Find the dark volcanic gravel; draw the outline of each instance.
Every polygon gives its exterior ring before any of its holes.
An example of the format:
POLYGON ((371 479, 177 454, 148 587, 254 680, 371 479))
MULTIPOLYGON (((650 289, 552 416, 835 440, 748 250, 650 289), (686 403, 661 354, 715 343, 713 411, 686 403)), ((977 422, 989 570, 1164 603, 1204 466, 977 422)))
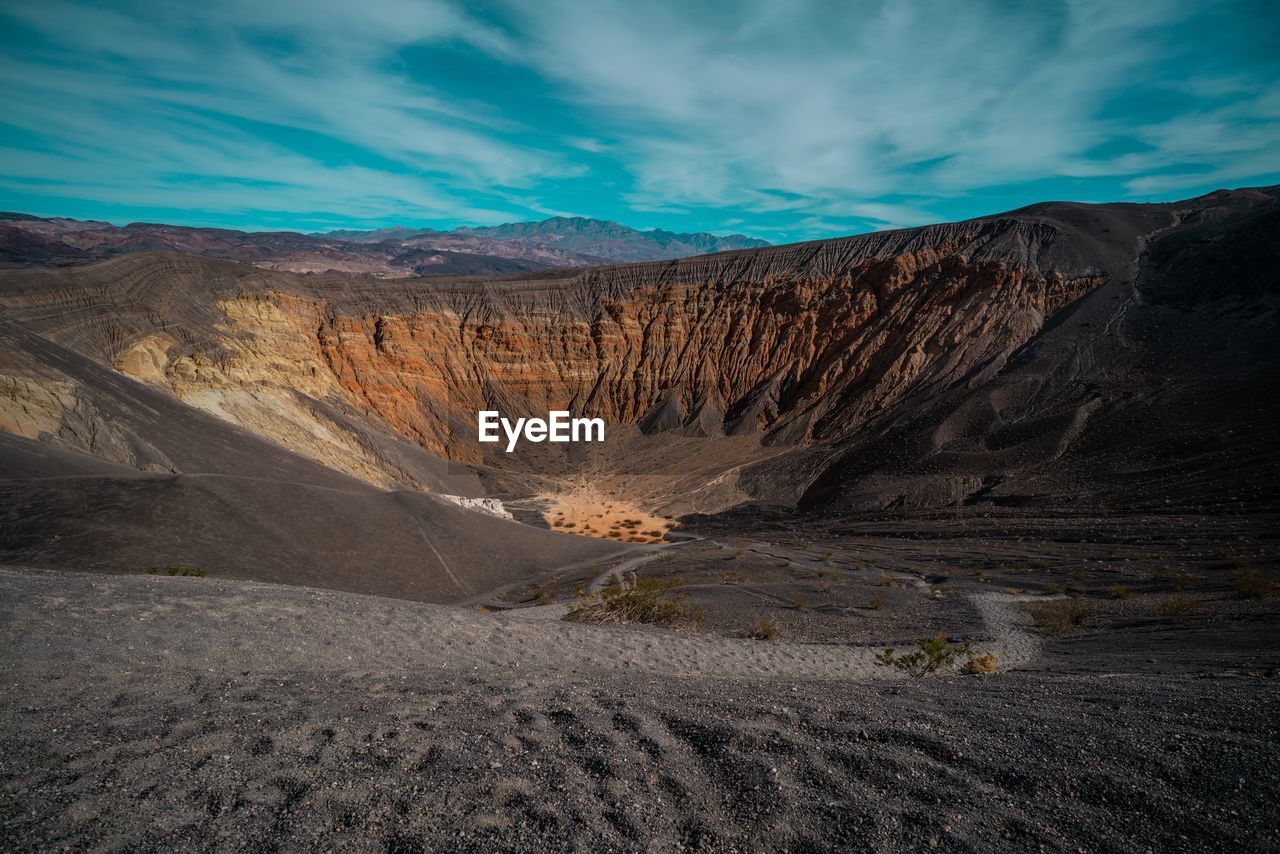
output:
MULTIPOLYGON (((98 637, 77 633, 75 597, 55 604, 65 634, 36 661, 29 642, 52 611, 18 598, 3 603, 4 637, 26 660, 5 659, 0 714, 0 845, 5 849, 268 850, 827 850, 1275 850, 1280 843, 1280 692, 1275 679, 1195 666, 1198 644, 1159 652, 1178 663, 1167 672, 1107 673, 1099 642, 1061 640, 1035 670, 985 677, 873 682, 709 679, 622 672, 586 673, 485 666, 405 668, 402 661, 380 672, 302 666, 289 654, 263 664, 263 639, 252 637, 193 668, 190 658, 137 647, 143 610, 121 597, 119 629, 98 637), (1066 672, 1081 655, 1093 662, 1094 672, 1066 672)), ((366 632, 393 637, 404 628, 369 619, 366 632)), ((278 605, 303 622, 296 595, 282 593, 278 605)), ((173 621, 173 637, 207 629, 173 621)), ((352 612, 382 601, 351 595, 352 612)), ((155 642, 158 616, 151 610, 145 636, 155 642)), ((263 598, 286 588, 253 587, 263 598)))

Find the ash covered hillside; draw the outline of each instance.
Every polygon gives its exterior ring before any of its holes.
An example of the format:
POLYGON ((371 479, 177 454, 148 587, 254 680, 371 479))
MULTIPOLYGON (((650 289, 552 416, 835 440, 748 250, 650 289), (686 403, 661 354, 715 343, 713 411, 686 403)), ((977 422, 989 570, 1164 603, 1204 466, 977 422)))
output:
MULTIPOLYGON (((931 508, 1140 504, 1218 509, 1267 505, 1276 493, 1276 334, 1278 192, 1271 188, 1217 193, 1180 203, 1096 205, 1054 203, 960 223, 666 261, 514 276, 398 280, 298 275, 189 253, 141 252, 87 265, 0 272, 0 303, 6 322, 0 361, 0 425, 26 443, 168 477, 199 474, 214 463, 188 455, 190 438, 159 441, 156 425, 119 417, 122 398, 144 395, 217 424, 229 444, 242 438, 374 490, 527 496, 561 491, 584 479, 618 500, 672 515, 765 503, 844 513, 931 508), (511 457, 470 442, 479 408, 516 416, 563 408, 609 421, 611 440, 599 449, 539 449, 511 457), (467 478, 467 489, 441 483, 440 471, 467 478)), ((33 532, 5 539, 11 559, 30 558, 33 532)), ((11 494, 39 492, 15 475, 11 494)))

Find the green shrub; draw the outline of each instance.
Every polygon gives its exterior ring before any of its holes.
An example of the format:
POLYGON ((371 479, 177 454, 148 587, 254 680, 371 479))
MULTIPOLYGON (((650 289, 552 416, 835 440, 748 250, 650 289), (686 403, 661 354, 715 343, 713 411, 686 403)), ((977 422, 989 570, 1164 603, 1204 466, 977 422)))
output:
POLYGON ((686 595, 679 588, 683 585, 680 580, 643 578, 628 582, 618 577, 617 582, 596 593, 580 592, 577 600, 570 608, 566 618, 573 621, 591 623, 638 623, 667 626, 686 620, 702 624, 702 610, 686 604, 686 595))
POLYGON ((973 657, 972 643, 949 643, 944 635, 940 634, 932 638, 923 638, 919 640, 917 650, 907 653, 898 654, 894 648, 886 648, 876 661, 883 666, 888 666, 904 672, 913 678, 919 678, 941 671, 954 669, 960 656, 973 657))

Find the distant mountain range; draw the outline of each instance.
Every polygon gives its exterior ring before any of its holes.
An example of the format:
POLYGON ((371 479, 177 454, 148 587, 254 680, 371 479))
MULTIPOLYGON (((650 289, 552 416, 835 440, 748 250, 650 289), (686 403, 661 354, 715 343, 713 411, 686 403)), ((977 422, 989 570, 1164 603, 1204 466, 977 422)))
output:
POLYGON ((81 263, 132 252, 173 251, 250 262, 266 268, 308 273, 370 274, 385 277, 436 275, 497 275, 552 268, 667 259, 766 246, 768 242, 740 235, 720 236, 704 233, 675 233, 658 229, 642 231, 613 222, 576 217, 475 228, 462 227, 448 232, 400 227, 363 231, 342 230, 325 233, 259 232, 140 223, 118 227, 106 222, 38 217, 15 213, 0 213, 0 265, 61 265, 81 263))

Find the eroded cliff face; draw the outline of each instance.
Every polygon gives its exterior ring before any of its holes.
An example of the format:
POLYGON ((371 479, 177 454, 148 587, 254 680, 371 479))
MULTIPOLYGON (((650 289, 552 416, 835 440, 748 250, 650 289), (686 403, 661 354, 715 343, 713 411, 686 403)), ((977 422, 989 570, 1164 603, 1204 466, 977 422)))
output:
MULTIPOLYGON (((522 278, 389 281, 296 276, 186 255, 136 255, 74 270, 6 273, 0 306, 33 330, 181 400, 376 486, 424 486, 388 449, 387 439, 400 439, 440 457, 501 467, 520 463, 473 442, 476 410, 496 408, 513 417, 565 408, 640 432, 695 444, 735 439, 719 473, 698 469, 719 485, 729 470, 787 447, 836 446, 911 399, 957 387, 980 388, 1058 311, 1104 283, 1132 278, 1147 236, 1174 225, 1179 215, 1167 206, 1123 206, 1116 210, 1053 205, 1003 217, 816 243, 522 278)), ((32 377, 9 376, 4 397, 30 401, 23 413, 7 404, 5 430, 39 434, 68 392, 50 385, 32 393, 32 377)), ((743 493, 729 488, 717 502, 741 499, 743 493)), ((586 464, 565 458, 560 473, 586 464)))
MULTIPOLYGON (((1005 358, 1039 329, 1046 317, 1101 282, 1106 274, 1097 269, 1041 269, 1033 258, 1062 235, 1015 221, 941 230, 935 242, 851 241, 834 253, 826 245, 753 253, 667 264, 604 269, 553 281, 416 283, 342 293, 327 282, 306 290, 298 280, 217 302, 225 317, 204 345, 172 360, 165 372, 175 393, 187 400, 210 390, 290 390, 318 400, 340 396, 419 445, 438 454, 472 460, 477 450, 468 442, 477 409, 496 407, 517 415, 565 408, 620 424, 644 423, 647 428, 686 428, 709 434, 758 432, 768 441, 795 443, 836 440, 904 396, 934 384, 949 384, 1005 358), (1022 252, 992 252, 993 241, 1021 230, 1022 252)), ((148 367, 154 360, 116 358, 122 368, 148 367)))
POLYGON ((502 308, 460 295, 414 313, 353 314, 329 303, 314 334, 316 346, 342 389, 405 436, 437 453, 459 457, 475 450, 451 435, 450 427, 472 427, 476 410, 495 407, 518 414, 568 409, 615 423, 678 428, 697 426, 704 434, 751 433, 790 443, 837 439, 903 396, 928 385, 950 383, 1009 354, 1038 330, 1046 316, 1100 282, 1102 276, 1049 274, 931 252, 854 265, 832 277, 767 282, 641 283, 620 294, 592 300, 588 312, 506 294, 502 308))

